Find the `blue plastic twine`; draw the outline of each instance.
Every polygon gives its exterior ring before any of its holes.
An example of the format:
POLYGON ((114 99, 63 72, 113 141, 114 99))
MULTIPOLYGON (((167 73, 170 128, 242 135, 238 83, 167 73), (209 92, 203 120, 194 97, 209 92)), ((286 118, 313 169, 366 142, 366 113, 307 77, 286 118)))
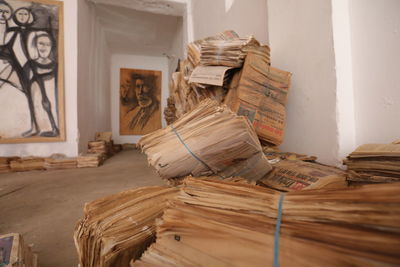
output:
POLYGON ((187 150, 194 158, 200 162, 207 168, 215 174, 219 175, 221 178, 225 178, 224 177, 218 174, 206 163, 202 160, 193 152, 191 150, 188 146, 183 140, 177 131, 172 124, 170 125, 172 130, 175 134, 179 140, 184 146, 187 150))
POLYGON ((278 267, 279 265, 279 250, 280 230, 281 224, 282 210, 285 193, 281 193, 278 206, 278 210, 276 226, 274 238, 274 261, 273 265, 274 267, 278 267))

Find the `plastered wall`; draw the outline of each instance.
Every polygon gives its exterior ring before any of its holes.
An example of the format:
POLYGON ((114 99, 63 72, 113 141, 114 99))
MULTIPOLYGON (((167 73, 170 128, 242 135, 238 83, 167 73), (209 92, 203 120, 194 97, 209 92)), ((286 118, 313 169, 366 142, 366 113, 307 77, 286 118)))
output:
MULTIPOLYGON (((119 96, 120 88, 120 68, 144 69, 147 70, 157 70, 162 72, 161 104, 161 111, 162 113, 166 105, 169 94, 168 85, 168 76, 169 70, 167 57, 157 57, 133 55, 115 54, 111 56, 111 86, 110 84, 111 92, 111 117, 113 138, 115 143, 137 143, 141 136, 135 135, 119 135, 119 104, 120 94, 119 96)), ((166 123, 162 115, 162 124, 165 128, 166 123)))
POLYGON ((335 58, 333 42, 331 6, 330 1, 310 0, 297 1, 287 0, 268 0, 269 38, 271 48, 271 61, 273 66, 292 72, 292 86, 289 93, 289 101, 287 107, 287 123, 285 140, 281 148, 283 150, 309 154, 318 156, 320 162, 332 164, 338 164, 338 133, 336 115, 336 83, 335 58))
POLYGON ((349 0, 353 72, 356 145, 367 143, 388 143, 400 138, 400 1, 396 0, 349 0))
POLYGON ((217 34, 225 30, 234 30, 241 36, 245 36, 253 34, 258 40, 264 43, 268 43, 267 0, 250 0, 246 1, 242 0, 191 0, 191 13, 193 24, 193 36, 195 40, 217 34))
POLYGON ((79 24, 78 33, 78 94, 77 98, 78 102, 78 115, 79 141, 79 153, 86 153, 88 141, 93 140, 96 132, 107 131, 111 131, 111 112, 110 89, 110 55, 107 43, 95 9, 94 4, 86 1, 79 1, 78 6, 78 20, 79 24))
POLYGON ((12 144, 0 144, 0 156, 11 156, 15 155, 20 156, 48 156, 54 153, 61 153, 70 156, 75 156, 78 154, 77 103, 77 50, 78 36, 77 31, 78 27, 77 22, 77 12, 78 0, 69 0, 64 2, 64 38, 65 56, 64 58, 65 74, 64 78, 65 82, 64 88, 65 92, 65 100, 64 104, 65 108, 66 136, 66 142, 36 143, 12 144))

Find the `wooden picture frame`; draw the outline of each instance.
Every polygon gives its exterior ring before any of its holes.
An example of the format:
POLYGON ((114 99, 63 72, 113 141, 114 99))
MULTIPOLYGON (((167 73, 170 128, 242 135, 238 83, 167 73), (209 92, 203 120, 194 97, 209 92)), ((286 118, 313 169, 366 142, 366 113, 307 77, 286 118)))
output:
POLYGON ((64 103, 65 99, 64 86, 64 13, 63 2, 50 0, 5 0, 0 2, 0 35, 3 31, 3 41, 0 40, 0 58, 4 64, 0 67, 0 115, 0 136, 0 144, 48 142, 58 142, 66 140, 64 103), (1 112, 2 104, 19 107, 14 110, 4 110, 14 116, 7 117, 1 112), (9 71, 4 71, 4 65, 10 64, 9 71), (22 103, 21 91, 27 103, 22 103), (19 95, 11 88, 20 91, 19 95), (14 94, 19 97, 9 97, 14 94), (15 39, 21 40, 18 44, 15 39), (4 73, 12 72, 4 76, 4 73))

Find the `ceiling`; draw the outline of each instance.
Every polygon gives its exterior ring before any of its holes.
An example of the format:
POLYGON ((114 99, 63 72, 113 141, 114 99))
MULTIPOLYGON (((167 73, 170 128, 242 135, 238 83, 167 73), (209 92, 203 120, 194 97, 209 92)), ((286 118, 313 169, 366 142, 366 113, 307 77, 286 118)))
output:
POLYGON ((134 54, 159 56, 168 53, 175 36, 178 27, 181 27, 182 17, 175 15, 165 15, 165 13, 178 14, 179 10, 174 7, 170 7, 160 3, 165 1, 113 0, 90 0, 96 3, 96 13, 99 22, 104 31, 106 40, 112 53, 134 54), (127 5, 135 2, 146 3, 147 11, 137 10, 140 6, 136 6, 135 9, 123 7, 123 3, 127 5), (160 12, 151 12, 147 10, 151 7, 153 10, 156 9, 160 12), (103 4, 104 2, 112 3, 114 4, 103 4), (160 13, 164 10, 164 14, 160 13), (120 6, 116 5, 119 2, 120 6))

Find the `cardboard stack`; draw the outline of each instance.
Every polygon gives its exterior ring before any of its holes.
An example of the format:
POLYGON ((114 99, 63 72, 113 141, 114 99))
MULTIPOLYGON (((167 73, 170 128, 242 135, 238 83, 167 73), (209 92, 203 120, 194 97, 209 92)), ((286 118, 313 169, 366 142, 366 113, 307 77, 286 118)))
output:
POLYGON ((139 140, 138 144, 148 157, 149 164, 155 168, 161 177, 168 179, 183 177, 188 175, 199 176, 216 174, 223 177, 239 176, 246 179, 255 181, 261 178, 272 169, 262 151, 261 145, 254 131, 247 118, 235 115, 226 105, 219 105, 217 101, 206 99, 198 105, 198 107, 167 127, 144 136, 139 140))
POLYGON ((399 252, 400 242, 400 184, 392 185, 365 186, 357 188, 330 190, 312 190, 286 193, 284 197, 277 191, 245 184, 220 181, 203 180, 188 178, 185 182, 176 199, 171 202, 157 226, 156 242, 149 247, 138 261, 133 260, 130 266, 273 266, 275 261, 280 266, 353 266, 395 266, 400 264, 399 252), (277 217, 281 218, 280 229, 276 235, 277 217))
POLYGON ((54 154, 49 157, 50 158, 45 158, 45 162, 44 165, 46 170, 53 170, 68 169, 77 168, 77 158, 73 157, 74 158, 66 157, 65 155, 61 154, 54 154))
POLYGON ((37 258, 37 254, 33 254, 31 247, 26 245, 21 235, 16 233, 12 233, 10 234, 0 235, 0 266, 9 267, 37 267, 38 265, 37 258))
POLYGON ((354 182, 373 183, 396 182, 400 182, 400 144, 393 143, 391 144, 368 144, 362 145, 349 155, 344 162, 349 171, 348 180, 354 182))
POLYGON ((13 172, 31 171, 34 170, 45 170, 45 160, 44 158, 36 157, 25 157, 23 158, 17 159, 10 161, 10 167, 13 172))
POLYGON ((81 155, 77 157, 77 167, 80 168, 94 167, 98 167, 103 164, 104 160, 103 161, 103 156, 100 154, 84 154, 86 155, 81 155))
POLYGON ((122 266, 129 266, 129 262, 132 258, 137 259, 143 252, 155 239, 155 220, 161 217, 169 199, 176 195, 178 189, 165 187, 144 187, 130 190, 106 197, 97 200, 86 204, 84 211, 85 217, 77 225, 75 231, 74 238, 79 257, 80 266, 91 267, 122 266))

